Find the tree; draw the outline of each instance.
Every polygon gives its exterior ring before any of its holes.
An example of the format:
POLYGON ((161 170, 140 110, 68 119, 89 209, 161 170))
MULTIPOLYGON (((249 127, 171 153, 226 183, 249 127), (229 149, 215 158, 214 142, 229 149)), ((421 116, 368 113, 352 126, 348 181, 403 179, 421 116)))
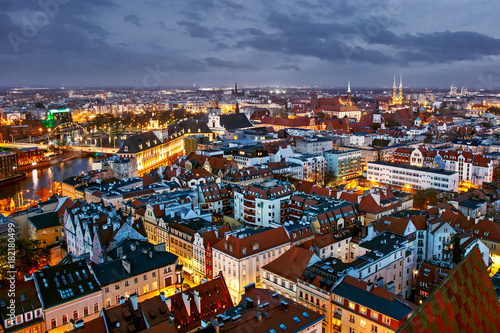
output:
POLYGON ((426 206, 427 201, 427 197, 426 196, 425 191, 420 190, 415 193, 413 197, 413 204, 414 208, 419 209, 425 209, 427 205, 426 206))
POLYGON ((413 202, 414 208, 419 209, 426 209, 428 205, 435 206, 438 202, 439 198, 438 200, 439 191, 433 188, 431 188, 424 190, 420 190, 415 193, 413 197, 413 202))
POLYGON ((44 104, 42 102, 39 102, 35 103, 35 108, 40 109, 44 109, 46 108, 44 104))
POLYGON ((48 199, 50 195, 50 191, 46 188, 44 187, 40 187, 42 188, 38 188, 36 192, 35 190, 35 194, 39 197, 40 201, 44 201, 48 199))
MULTIPOLYGON (((31 240, 17 239, 15 242, 15 269, 20 277, 31 272, 33 270, 37 270, 44 266, 50 264, 51 251, 48 246, 42 246, 38 240, 31 240)), ((9 253, 8 240, 4 238, 5 239, 0 239, 0 280, 4 279, 8 276, 7 271, 12 270, 8 265, 9 261, 9 253)))

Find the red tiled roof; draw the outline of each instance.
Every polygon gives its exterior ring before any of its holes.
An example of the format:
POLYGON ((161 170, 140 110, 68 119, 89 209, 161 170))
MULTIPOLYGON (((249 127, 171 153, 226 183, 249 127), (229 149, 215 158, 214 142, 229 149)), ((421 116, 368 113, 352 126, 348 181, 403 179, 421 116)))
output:
POLYGON ((283 227, 268 230, 243 238, 239 238, 231 235, 221 240, 212 246, 213 248, 225 253, 236 258, 241 258, 255 254, 290 242, 289 237, 283 227))
POLYGON ((285 278, 291 280, 295 283, 297 279, 303 274, 309 263, 314 253, 306 249, 299 247, 294 246, 284 253, 279 257, 273 261, 266 265, 261 268, 272 273, 285 278))
POLYGON ((402 326, 397 332, 404 333, 429 332, 494 332, 498 330, 500 306, 479 249, 475 247, 445 279, 440 285, 426 300, 419 308, 402 326))

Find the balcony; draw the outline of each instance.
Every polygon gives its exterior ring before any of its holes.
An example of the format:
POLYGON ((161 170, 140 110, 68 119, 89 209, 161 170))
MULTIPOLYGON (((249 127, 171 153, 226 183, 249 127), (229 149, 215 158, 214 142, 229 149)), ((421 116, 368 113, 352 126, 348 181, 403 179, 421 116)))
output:
POLYGON ((251 202, 245 201, 244 202, 244 206, 248 208, 255 209, 255 204, 251 202))

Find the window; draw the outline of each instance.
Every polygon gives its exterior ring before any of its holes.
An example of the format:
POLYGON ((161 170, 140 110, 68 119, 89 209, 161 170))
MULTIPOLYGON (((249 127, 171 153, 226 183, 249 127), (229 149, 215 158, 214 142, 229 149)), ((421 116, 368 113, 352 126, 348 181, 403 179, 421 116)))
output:
POLYGON ((116 290, 120 289, 119 284, 115 284, 115 290, 116 290))
POLYGON ((115 303, 118 304, 119 304, 120 300, 120 295, 116 295, 115 299, 115 303))
POLYGON ((78 310, 74 310, 76 311, 73 311, 73 319, 76 319, 74 320, 78 319, 79 315, 78 317, 78 310))
POLYGON ((371 313, 371 318, 378 319, 378 313, 372 310, 371 313))
POLYGON ((366 320, 362 319, 360 321, 360 326, 364 328, 366 327, 366 320))
POLYGON ((152 273, 152 277, 156 277, 156 273, 154 270, 152 273))
POLYGON ((149 290, 148 285, 145 285, 143 288, 144 293, 148 293, 149 290))
POLYGON ((351 327, 350 326, 349 333, 355 333, 355 329, 351 327))
POLYGON ((156 281, 152 283, 152 290, 156 290, 157 288, 157 282, 156 281))
POLYGON ((350 301, 349 302, 349 308, 354 310, 355 308, 355 303, 350 301))
POLYGON ((51 320, 51 328, 55 328, 56 326, 56 320, 57 319, 53 318, 51 320))
POLYGON ((375 333, 377 333, 377 326, 372 324, 372 328, 371 331, 375 333))
POLYGON ((352 323, 355 323, 355 316, 351 314, 350 315, 349 321, 352 323))
POLYGON ((105 293, 108 293, 109 291, 109 287, 105 287, 105 293))
POLYGON ((144 274, 143 279, 146 280, 147 280, 147 274, 144 274))
POLYGON ((84 311, 84 317, 85 317, 89 315, 89 308, 88 307, 84 307, 83 313, 84 311))
POLYGON ((359 310, 361 314, 366 315, 367 311, 365 307, 360 307, 360 310, 359 310))
POLYGON ((136 283, 138 283, 138 278, 134 278, 134 283, 138 284, 136 283))
POLYGON ((94 313, 100 312, 99 311, 99 304, 98 303, 94 303, 94 313))
POLYGON ((334 301, 341 304, 343 303, 343 298, 337 295, 334 295, 334 301))
POLYGON ((62 323, 63 325, 67 323, 68 321, 67 315, 65 314, 63 315, 62 316, 62 323))
POLYGON ((110 307, 111 305, 111 300, 108 298, 105 303, 106 308, 107 307, 110 307))
POLYGON ((387 325, 390 325, 390 318, 385 316, 383 316, 383 323, 387 325))

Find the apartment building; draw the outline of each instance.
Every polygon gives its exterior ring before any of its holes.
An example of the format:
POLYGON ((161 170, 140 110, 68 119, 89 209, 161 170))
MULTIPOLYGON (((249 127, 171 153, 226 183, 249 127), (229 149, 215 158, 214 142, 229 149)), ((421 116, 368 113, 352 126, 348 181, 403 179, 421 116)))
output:
POLYGON ((212 249, 213 255, 213 266, 214 274, 222 273, 226 279, 226 282, 233 301, 237 301, 245 291, 244 287, 251 283, 255 283, 257 287, 262 286, 261 272, 262 266, 266 265, 279 257, 290 248, 290 239, 287 233, 283 227, 279 227, 273 229, 269 228, 258 230, 244 229, 231 233, 227 233, 223 239, 213 245, 212 249))
POLYGON ((347 179, 359 176, 362 171, 362 152, 359 150, 350 149, 348 150, 329 150, 324 153, 326 161, 327 167, 327 172, 331 172, 333 176, 339 178, 343 179, 347 179))
POLYGON ((421 190, 429 188, 434 188, 441 191, 458 192, 458 188, 459 182, 458 173, 450 171, 420 168, 401 164, 397 164, 385 162, 369 162, 367 168, 367 179, 379 183, 398 186, 409 189, 417 190, 421 190))
POLYGON ((239 220, 250 225, 266 227, 271 226, 278 226, 282 224, 287 213, 287 208, 290 197, 295 189, 289 184, 280 184, 274 181, 269 181, 258 184, 245 186, 241 191, 237 190, 234 191, 234 217, 239 220))
POLYGON ((102 296, 101 303, 107 308, 119 304, 121 297, 129 298, 134 293, 140 296, 151 294, 152 295, 157 294, 162 291, 167 295, 173 295, 177 287, 181 283, 182 273, 176 270, 178 261, 178 257, 171 253, 163 251, 158 251, 154 249, 143 249, 132 251, 120 258, 94 265, 93 270, 102 290, 102 296))
POLYGON ((363 333, 386 332, 396 332, 407 320, 418 307, 414 304, 397 295, 374 284, 359 280, 350 276, 346 276, 331 290, 332 310, 332 319, 331 332, 359 332, 363 333))
POLYGON ((290 157, 286 157, 286 162, 291 162, 302 166, 302 174, 300 179, 310 181, 314 181, 320 179, 324 174, 326 170, 326 161, 323 155, 313 154, 303 154, 290 157))
POLYGON ((328 151, 333 149, 333 138, 329 137, 320 137, 316 136, 314 137, 305 137, 301 139, 296 140, 295 149, 297 153, 302 154, 322 154, 328 151))
POLYGON ((84 260, 66 263, 44 268, 33 274, 37 292, 43 305, 43 316, 45 319, 45 330, 49 331, 56 328, 61 331, 69 330, 70 326, 69 324, 70 320, 82 319, 86 322, 98 317, 102 307, 102 293, 100 285, 84 260))

